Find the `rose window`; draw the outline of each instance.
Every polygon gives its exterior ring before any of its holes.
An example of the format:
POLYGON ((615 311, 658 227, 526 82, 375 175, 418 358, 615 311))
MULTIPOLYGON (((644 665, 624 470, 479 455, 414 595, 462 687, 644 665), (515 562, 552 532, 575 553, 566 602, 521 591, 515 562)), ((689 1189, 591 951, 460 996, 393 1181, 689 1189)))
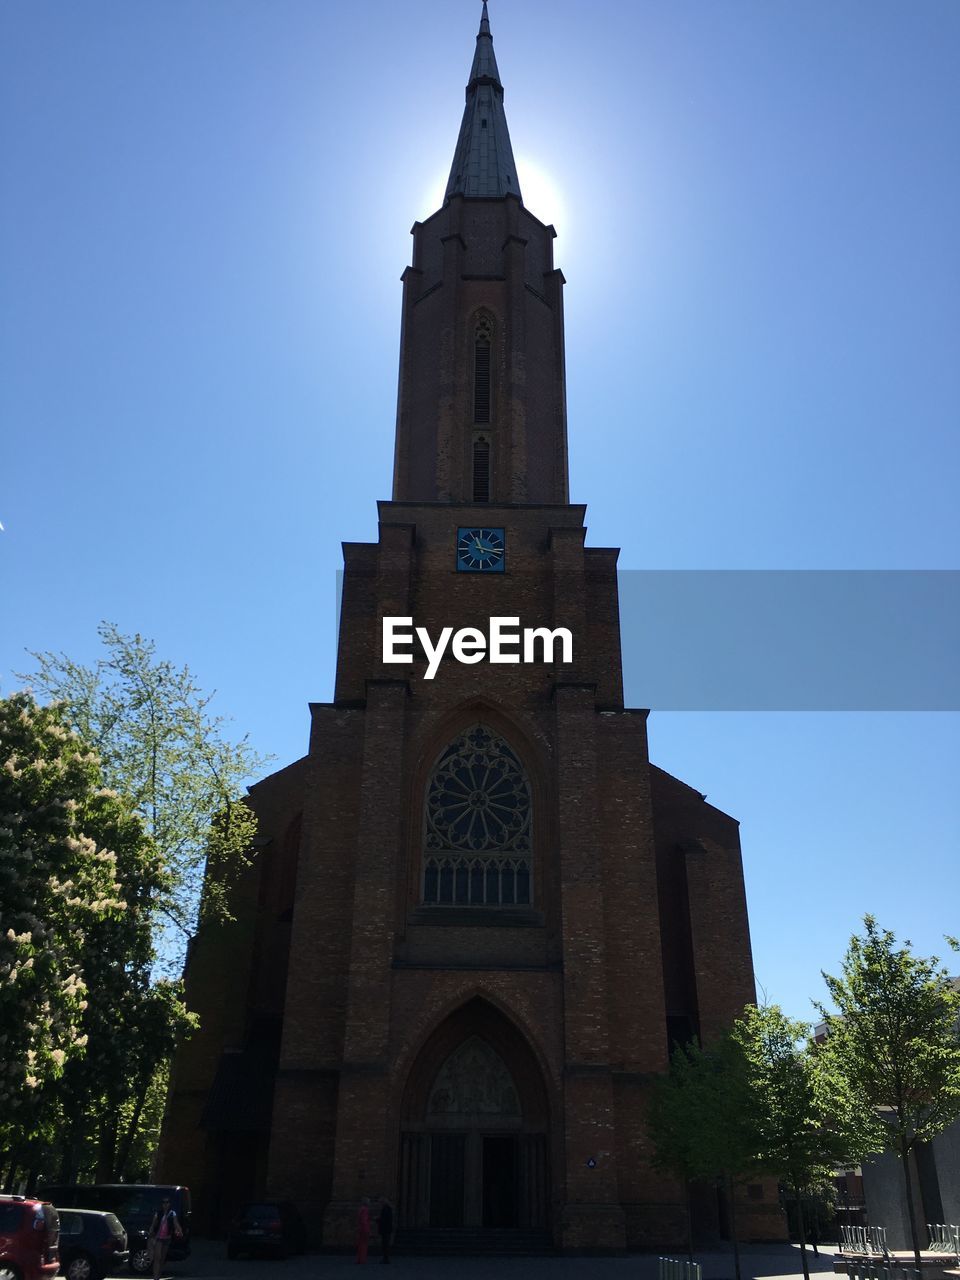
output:
POLYGON ((426 797, 423 902, 429 905, 527 905, 531 900, 530 865, 531 839, 530 787, 522 764, 505 741, 482 724, 467 730, 442 753, 431 778, 426 797))

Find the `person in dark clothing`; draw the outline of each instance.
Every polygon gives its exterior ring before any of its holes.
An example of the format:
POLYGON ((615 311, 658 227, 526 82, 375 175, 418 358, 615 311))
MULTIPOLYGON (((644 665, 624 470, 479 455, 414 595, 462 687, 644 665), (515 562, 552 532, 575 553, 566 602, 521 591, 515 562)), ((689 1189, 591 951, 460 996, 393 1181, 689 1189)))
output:
POLYGON ((166 1194, 154 1214, 149 1231, 149 1246, 151 1253, 154 1280, 158 1280, 165 1265, 168 1252, 173 1238, 181 1239, 183 1234, 176 1214, 171 1205, 170 1197, 166 1194))
POLYGON ((378 1229, 381 1239, 382 1252, 381 1263, 390 1263, 390 1248, 393 1229, 393 1208, 385 1198, 381 1196, 379 1213, 377 1221, 378 1229))

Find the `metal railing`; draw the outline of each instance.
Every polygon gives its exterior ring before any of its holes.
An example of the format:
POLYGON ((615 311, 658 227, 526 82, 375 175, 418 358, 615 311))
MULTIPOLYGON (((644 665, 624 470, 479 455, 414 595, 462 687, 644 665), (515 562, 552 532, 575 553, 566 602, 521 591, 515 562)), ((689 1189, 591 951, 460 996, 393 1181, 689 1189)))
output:
POLYGON ((960 1226, 949 1224, 936 1224, 926 1223, 929 1239, 928 1249, 933 1253, 953 1254, 959 1267, 960 1265, 960 1226))
POLYGON ((841 1226, 841 1251, 863 1254, 870 1256, 875 1255, 889 1258, 889 1251, 887 1245, 887 1228, 881 1227, 841 1226))
POLYGON ((920 1280, 920 1271, 916 1268, 892 1264, 882 1265, 869 1261, 850 1261, 844 1265, 844 1272, 850 1280, 920 1280))
POLYGON ((702 1269, 700 1264, 668 1257, 660 1256, 658 1260, 659 1264, 659 1271, 658 1280, 702 1280, 702 1269))

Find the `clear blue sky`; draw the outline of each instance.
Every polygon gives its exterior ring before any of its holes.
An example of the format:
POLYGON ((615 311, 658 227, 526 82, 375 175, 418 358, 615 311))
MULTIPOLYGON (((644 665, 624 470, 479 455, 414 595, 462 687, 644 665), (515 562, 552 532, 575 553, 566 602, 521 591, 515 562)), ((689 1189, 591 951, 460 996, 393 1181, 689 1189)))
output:
MULTIPOLYGON (((27 649, 55 648, 92 662, 100 618, 154 637, 162 654, 188 663, 257 746, 288 762, 306 749, 308 701, 331 696, 339 541, 375 538, 375 498, 389 496, 401 287, 412 221, 432 211, 451 160, 480 9, 474 2, 273 0, 7 0, 0 10, 0 411, 2 422, 0 689, 10 691, 27 649)), ((957 568, 960 392, 960 5, 953 1, 662 0, 638 3, 492 0, 491 19, 526 203, 558 228, 557 260, 565 272, 572 498, 588 502, 591 543, 621 546, 623 568, 957 568)), ((654 714, 651 756, 741 819, 757 973, 770 999, 803 1016, 865 909, 929 953, 957 922, 960 732, 956 714, 654 714)))

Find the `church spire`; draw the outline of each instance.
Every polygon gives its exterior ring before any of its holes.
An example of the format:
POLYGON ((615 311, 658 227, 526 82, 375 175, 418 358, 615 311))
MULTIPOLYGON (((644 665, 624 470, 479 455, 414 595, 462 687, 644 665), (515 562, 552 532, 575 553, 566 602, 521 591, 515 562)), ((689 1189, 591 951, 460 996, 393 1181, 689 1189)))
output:
POLYGON ((484 0, 475 53, 466 92, 466 102, 452 167, 445 195, 445 202, 455 195, 470 197, 501 197, 512 194, 522 201, 503 103, 504 92, 495 57, 486 0, 484 0))

